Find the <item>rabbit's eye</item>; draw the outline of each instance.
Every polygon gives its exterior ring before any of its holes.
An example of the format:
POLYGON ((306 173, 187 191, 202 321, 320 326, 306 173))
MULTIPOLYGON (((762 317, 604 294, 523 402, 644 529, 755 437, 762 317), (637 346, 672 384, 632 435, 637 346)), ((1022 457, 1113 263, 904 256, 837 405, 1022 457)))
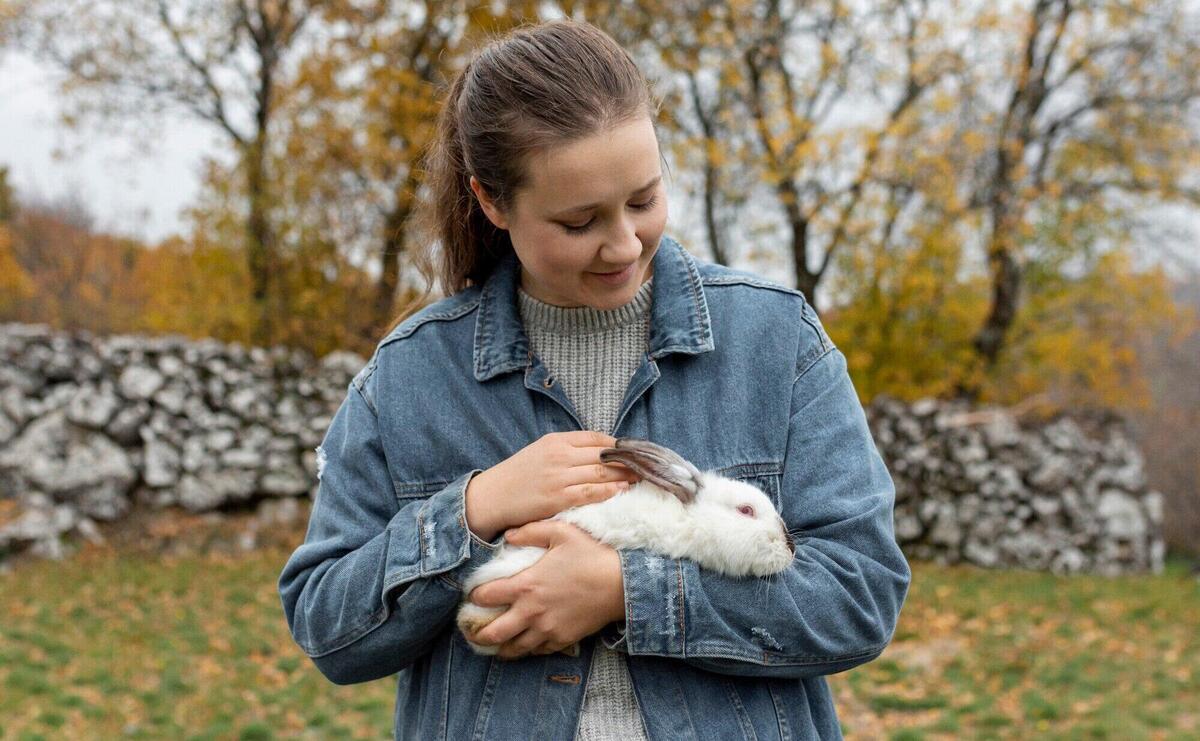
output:
POLYGON ((738 512, 749 517, 755 517, 755 510, 750 504, 744 504, 737 507, 738 512))

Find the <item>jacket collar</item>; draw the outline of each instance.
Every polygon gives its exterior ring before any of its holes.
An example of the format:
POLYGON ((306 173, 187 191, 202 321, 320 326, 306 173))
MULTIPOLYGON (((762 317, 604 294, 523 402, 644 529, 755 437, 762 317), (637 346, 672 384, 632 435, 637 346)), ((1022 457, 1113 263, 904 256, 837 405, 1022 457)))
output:
MULTIPOLYGON (((653 277, 648 350, 650 358, 656 359, 672 352, 695 354, 706 352, 714 348, 707 305, 696 261, 678 242, 664 234, 653 259, 653 277)), ((532 360, 532 352, 520 318, 516 292, 520 277, 520 265, 514 252, 509 252, 501 260, 482 286, 474 340, 474 376, 479 381, 485 381, 501 373, 526 368, 532 360)))

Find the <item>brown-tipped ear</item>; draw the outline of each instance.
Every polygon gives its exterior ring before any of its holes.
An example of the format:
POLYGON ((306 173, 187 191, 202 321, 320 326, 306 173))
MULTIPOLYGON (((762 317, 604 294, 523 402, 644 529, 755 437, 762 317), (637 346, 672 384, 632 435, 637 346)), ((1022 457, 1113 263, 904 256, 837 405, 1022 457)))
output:
POLYGON ((701 474, 695 467, 672 450, 645 440, 629 438, 618 438, 615 447, 602 450, 600 454, 600 462, 618 462, 624 464, 640 476, 675 496, 684 504, 691 503, 701 486, 701 474))

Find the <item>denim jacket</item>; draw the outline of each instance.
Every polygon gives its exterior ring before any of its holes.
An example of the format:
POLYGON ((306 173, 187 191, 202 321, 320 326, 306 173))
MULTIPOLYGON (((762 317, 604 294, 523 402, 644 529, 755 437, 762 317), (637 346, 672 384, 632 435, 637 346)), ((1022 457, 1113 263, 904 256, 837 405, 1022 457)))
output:
POLYGON ((453 623, 465 574, 491 557, 501 541, 484 542, 465 526, 464 491, 471 478, 549 432, 582 429, 578 415, 560 385, 531 351, 515 302, 520 264, 509 253, 485 282, 427 306, 394 328, 351 382, 319 448, 319 483, 305 539, 283 567, 278 586, 291 635, 327 678, 340 685, 398 675, 394 725, 396 739, 573 739, 596 640, 627 655, 631 680, 650 739, 836 739, 842 736, 826 676, 875 659, 890 642, 912 575, 893 533, 894 485, 875 446, 840 350, 833 345, 803 294, 747 272, 699 261, 665 235, 655 255, 648 351, 629 383, 610 435, 648 439, 670 447, 699 467, 752 483, 773 498, 796 542, 795 563, 770 578, 733 578, 641 549, 619 550, 625 593, 625 618, 582 640, 579 655, 529 656, 510 661, 474 654, 453 623))

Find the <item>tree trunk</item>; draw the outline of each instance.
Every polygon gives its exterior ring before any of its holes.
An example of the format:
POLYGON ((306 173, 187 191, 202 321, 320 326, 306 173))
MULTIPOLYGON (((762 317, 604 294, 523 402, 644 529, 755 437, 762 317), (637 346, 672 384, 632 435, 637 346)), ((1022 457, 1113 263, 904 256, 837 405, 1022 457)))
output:
POLYGON ((248 235, 248 265, 250 274, 255 323, 252 329, 252 344, 262 347, 270 346, 275 340, 275 325, 272 306, 271 277, 276 268, 273 249, 273 237, 267 217, 265 162, 266 134, 261 129, 258 136, 247 153, 249 212, 247 221, 248 235))

